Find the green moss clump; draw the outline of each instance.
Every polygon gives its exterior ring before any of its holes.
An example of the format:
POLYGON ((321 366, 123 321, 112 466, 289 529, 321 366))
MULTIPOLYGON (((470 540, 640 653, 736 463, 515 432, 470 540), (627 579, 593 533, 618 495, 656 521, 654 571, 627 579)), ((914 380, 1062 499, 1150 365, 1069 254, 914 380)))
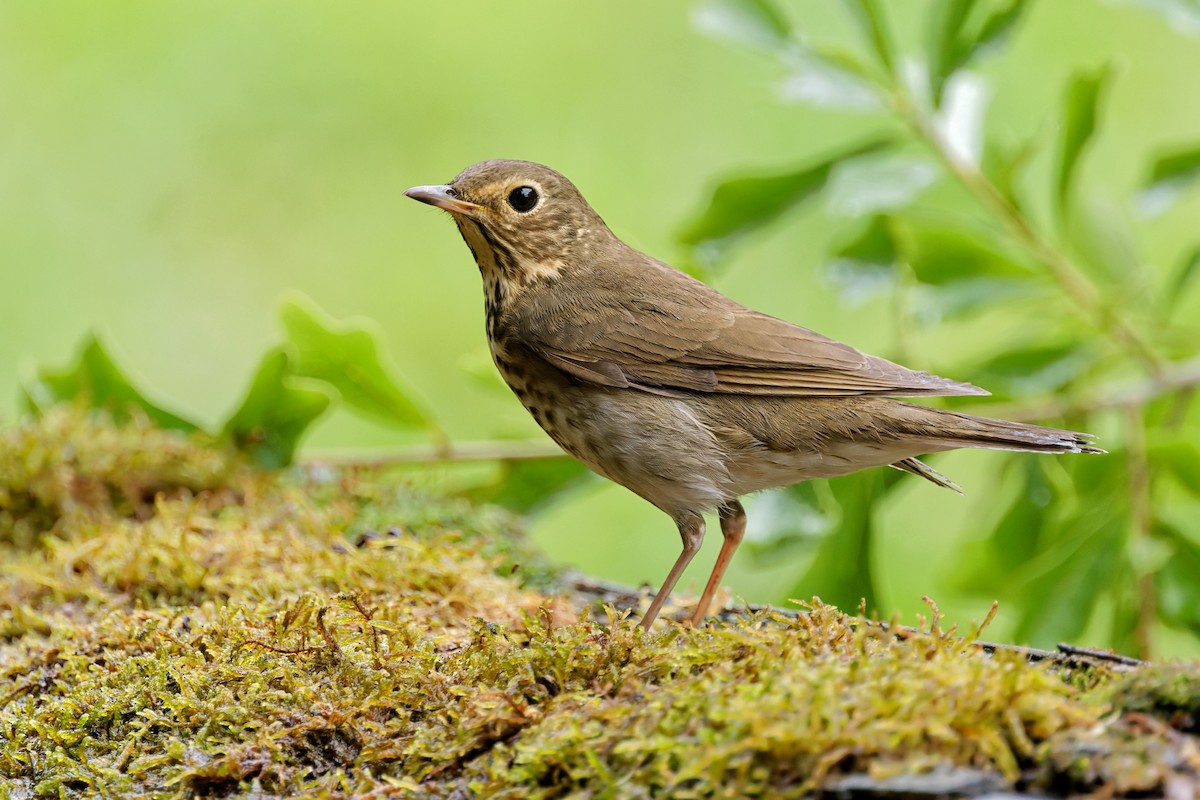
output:
POLYGON ((33 422, 0 431, 0 541, 26 547, 38 541, 41 533, 53 530, 61 518, 111 511, 123 516, 144 517, 150 512, 155 496, 161 493, 193 492, 232 484, 232 473, 238 464, 232 453, 220 448, 203 433, 188 434, 156 428, 142 415, 134 414, 128 423, 117 427, 105 413, 59 406, 33 422))
POLYGON ((1194 663, 1175 662, 1163 664, 1152 665, 1125 675, 1108 689, 1107 695, 1115 706, 1125 711, 1145 713, 1161 719, 1176 729, 1195 734, 1200 732, 1200 672, 1194 663))
POLYGON ((274 474, 249 469, 199 439, 169 435, 140 424, 116 428, 64 412, 1 440, 10 497, 19 492, 42 510, 21 515, 24 536, 0 540, 0 783, 22 796, 263 797, 620 797, 801 797, 852 771, 885 778, 961 764, 1000 776, 1014 787, 1057 792, 1153 793, 1198 773, 1196 739, 1160 721, 1195 699, 1196 665, 1180 665, 1147 690, 1131 677, 1096 673, 1081 687, 1012 653, 986 654, 937 628, 899 637, 816 602, 797 617, 766 613, 694 631, 666 621, 648 634, 615 609, 603 621, 582 618, 583 602, 533 590, 516 564, 531 556, 507 514, 429 495, 396 476, 320 469, 274 474), (72 493, 51 475, 88 475, 103 491, 72 493), (128 485, 115 463, 159 464, 128 485), (71 458, 29 457, 51 443, 74 448, 71 458), (46 482, 35 489, 10 478, 24 474, 46 482), (67 468, 12 468, 66 462, 67 468))
POLYGON ((625 630, 605 635, 593 649, 607 654, 614 638, 627 637, 621 651, 629 653, 618 668, 597 656, 595 673, 558 693, 542 712, 537 727, 511 745, 500 746, 476 786, 484 796, 510 785, 538 785, 550 796, 583 786, 599 790, 616 776, 635 776, 648 794, 709 796, 717 787, 738 786, 736 796, 805 796, 836 772, 865 771, 883 775, 956 763, 998 771, 1014 781, 1034 753, 1036 743, 1072 727, 1096 724, 1100 709, 1076 702, 1060 679, 1008 653, 994 659, 964 652, 962 640, 927 633, 902 641, 876 628, 858 624, 831 607, 814 603, 807 614, 792 618, 763 614, 731 629, 677 630, 646 638, 625 630))

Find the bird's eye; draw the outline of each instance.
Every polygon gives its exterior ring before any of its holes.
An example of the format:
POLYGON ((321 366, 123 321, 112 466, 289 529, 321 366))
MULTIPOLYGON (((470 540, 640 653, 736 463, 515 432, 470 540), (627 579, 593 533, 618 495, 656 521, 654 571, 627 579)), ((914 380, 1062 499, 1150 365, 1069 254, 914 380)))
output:
POLYGON ((532 186, 521 186, 512 190, 508 196, 508 203, 515 210, 520 213, 525 213, 530 211, 537 205, 539 198, 538 192, 532 186))

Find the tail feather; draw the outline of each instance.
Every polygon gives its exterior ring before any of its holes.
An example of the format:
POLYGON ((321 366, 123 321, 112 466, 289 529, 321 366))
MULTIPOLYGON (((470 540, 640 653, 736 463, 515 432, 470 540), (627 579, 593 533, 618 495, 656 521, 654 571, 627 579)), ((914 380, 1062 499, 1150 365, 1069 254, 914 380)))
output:
POLYGON ((943 410, 905 404, 909 409, 919 409, 915 427, 911 432, 919 435, 940 449, 950 449, 970 447, 1042 453, 1069 453, 1102 454, 1107 452, 1093 444, 1095 437, 1090 434, 1023 423, 1000 420, 943 410))
MULTIPOLYGON (((980 448, 1041 453, 1067 453, 1102 454, 1106 452, 1093 444, 1095 437, 1089 434, 1061 429, 994 419, 908 404, 903 404, 911 413, 909 434, 919 438, 930 447, 928 452, 962 448, 980 448)), ((916 458, 910 457, 890 464, 895 468, 920 476, 938 485, 962 494, 961 488, 951 480, 916 458)))
POLYGON ((940 486, 955 492, 960 495, 965 494, 960 486, 946 476, 914 457, 910 457, 891 464, 892 467, 924 478, 940 486))

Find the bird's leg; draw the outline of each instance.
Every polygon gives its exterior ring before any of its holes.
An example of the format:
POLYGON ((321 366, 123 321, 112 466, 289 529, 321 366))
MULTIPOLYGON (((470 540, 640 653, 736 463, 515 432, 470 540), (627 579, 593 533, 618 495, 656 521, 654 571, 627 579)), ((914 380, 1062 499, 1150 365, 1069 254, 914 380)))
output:
POLYGON ((705 531, 705 524, 702 516, 694 512, 687 512, 676 520, 682 540, 683 549, 640 623, 643 628, 649 629, 658 615, 662 606, 691 560, 701 547, 705 531))
POLYGON ((746 525, 746 516, 743 506, 735 499, 719 507, 719 518, 724 541, 710 577, 691 619, 691 626, 699 626, 707 614, 709 606, 735 551, 743 539, 746 525))

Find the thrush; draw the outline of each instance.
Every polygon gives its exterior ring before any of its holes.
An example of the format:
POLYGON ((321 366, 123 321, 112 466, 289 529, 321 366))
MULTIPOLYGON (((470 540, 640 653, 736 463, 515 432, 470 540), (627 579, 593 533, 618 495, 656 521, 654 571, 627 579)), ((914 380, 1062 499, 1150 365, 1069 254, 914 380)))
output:
POLYGON ((717 511, 724 543, 690 622, 699 625, 744 534, 747 519, 739 497, 757 491, 889 465, 958 491, 955 485, 916 457, 962 447, 1053 453, 1099 453, 1088 434, 986 418, 904 402, 894 398, 989 394, 976 386, 909 369, 794 324, 744 307, 690 276, 621 242, 565 176, 532 161, 492 160, 469 166, 448 184, 413 187, 404 194, 450 213, 480 269, 484 286, 487 339, 496 368, 536 421, 559 446, 592 470, 641 496, 674 519, 683 548, 640 623, 648 629, 699 547, 705 532, 704 511, 717 511))

